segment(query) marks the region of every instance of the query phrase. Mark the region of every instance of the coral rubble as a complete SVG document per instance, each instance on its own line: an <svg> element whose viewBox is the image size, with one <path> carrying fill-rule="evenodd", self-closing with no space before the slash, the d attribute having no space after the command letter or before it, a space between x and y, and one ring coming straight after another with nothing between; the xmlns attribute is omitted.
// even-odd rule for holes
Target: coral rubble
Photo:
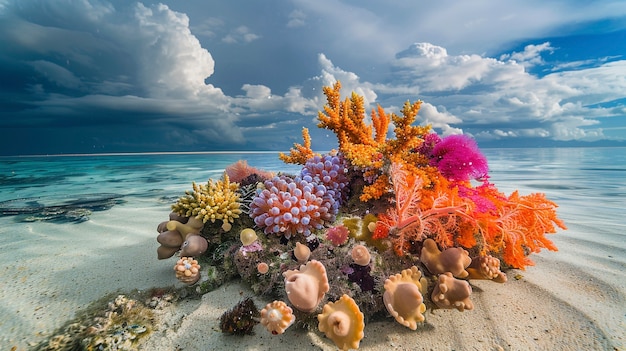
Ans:
<svg viewBox="0 0 626 351"><path fill-rule="evenodd" d="M364 320L390 314L399 323L414 331L424 323L426 307L465 310L473 310L469 280L482 279L506 283L506 269L532 265L529 255L543 249L558 250L545 236L567 227L556 215L557 205L540 194L521 195L516 191L509 195L502 194L489 179L487 160L473 139L464 135L439 136L426 125L416 125L421 102L405 103L399 114L385 112L380 106L372 110L368 124L362 97L354 93L344 100L340 99L341 83L337 83L323 89L328 101L318 115L318 127L330 130L337 135L338 149L322 154L312 151L309 129L302 129L303 144L295 144L288 154L279 154L282 161L302 166L300 172L291 174L265 172L250 166L244 161L228 166L220 180L196 185L173 205L170 220L158 226L158 259L168 258L179 252L176 273L192 292L202 294L237 275L247 282L253 292L275 300L260 311L260 322L273 334L283 334L288 326L317 327L341 349L357 348L363 336ZM258 318L255 305L249 298L224 314L221 320L222 331L248 335ZM199 262L206 268L200 272Z"/></svg>

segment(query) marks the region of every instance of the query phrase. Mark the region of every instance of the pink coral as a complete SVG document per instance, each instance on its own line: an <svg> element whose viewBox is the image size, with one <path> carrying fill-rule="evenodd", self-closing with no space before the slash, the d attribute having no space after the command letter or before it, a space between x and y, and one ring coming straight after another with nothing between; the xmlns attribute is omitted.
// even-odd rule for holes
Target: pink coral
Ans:
<svg viewBox="0 0 626 351"><path fill-rule="evenodd" d="M253 200L250 206L250 214L256 225L264 229L265 234L275 233L289 238L296 233L300 233L306 236L310 235L312 229L322 229L324 225L334 222L337 210L335 201L327 191L325 186L315 183L309 176L292 178L285 176L273 178L265 182L265 188Z"/></svg>
<svg viewBox="0 0 626 351"><path fill-rule="evenodd" d="M274 175L272 172L264 171L248 165L247 161L243 160L239 160L239 161L226 167L225 170L226 174L229 176L230 181L236 183L240 183L250 176L255 174L264 179L271 179Z"/></svg>
<svg viewBox="0 0 626 351"><path fill-rule="evenodd" d="M339 225L329 228L326 232L326 239L332 243L336 246L342 245L346 243L348 239L349 235L349 229L343 225Z"/></svg>
<svg viewBox="0 0 626 351"><path fill-rule="evenodd" d="M471 179L485 178L488 173L488 165L486 157L480 151L475 141L470 137L463 135L451 135L444 138L438 143L434 147L432 152L433 158L431 163L438 168L441 173L448 179L458 181L463 181Z"/></svg>

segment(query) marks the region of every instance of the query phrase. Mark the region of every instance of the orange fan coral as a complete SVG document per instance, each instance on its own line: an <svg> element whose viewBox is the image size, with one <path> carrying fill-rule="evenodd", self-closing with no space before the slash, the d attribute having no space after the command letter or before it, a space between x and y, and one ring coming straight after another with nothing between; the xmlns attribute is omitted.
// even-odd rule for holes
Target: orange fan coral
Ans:
<svg viewBox="0 0 626 351"><path fill-rule="evenodd" d="M386 213L379 216L374 235L379 239L389 235L393 243L396 254L403 255L408 246L410 241L420 241L428 237L432 238L443 248L453 245L453 235L458 225L458 217L467 217L467 207L458 196L454 197L455 192L442 193L431 202L432 206L424 211L420 208L423 190L421 178L409 173L398 163L393 163L390 168L391 177L395 194L395 204ZM455 200L458 204L454 204Z"/></svg>
<svg viewBox="0 0 626 351"><path fill-rule="evenodd" d="M508 205L501 209L501 215L497 222L501 231L504 246L502 255L505 262L514 267L523 269L526 265L535 264L527 257L531 252L538 253L542 247L552 251L558 251L557 247L545 237L545 234L556 233L556 227L566 229L565 224L556 215L555 209L557 205L553 202L545 198L545 193L535 193L521 197L516 190L508 198Z"/></svg>

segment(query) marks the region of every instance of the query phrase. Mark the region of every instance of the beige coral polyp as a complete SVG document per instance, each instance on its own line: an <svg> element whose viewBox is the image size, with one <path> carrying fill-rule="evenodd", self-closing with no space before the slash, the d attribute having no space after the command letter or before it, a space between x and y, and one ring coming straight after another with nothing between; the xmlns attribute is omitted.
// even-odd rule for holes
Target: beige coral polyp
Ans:
<svg viewBox="0 0 626 351"><path fill-rule="evenodd" d="M355 245L352 250L351 252L351 256L354 262L358 265L362 266L366 266L370 263L371 255L368 249L363 245Z"/></svg>
<svg viewBox="0 0 626 351"><path fill-rule="evenodd" d="M345 294L338 301L329 303L324 306L322 313L318 315L318 329L334 342L337 347L342 350L359 349L360 340L364 337L364 316L353 299Z"/></svg>
<svg viewBox="0 0 626 351"><path fill-rule="evenodd" d="M429 272L435 275L447 272L451 272L454 277L461 278L465 278L470 274L465 270L471 264L471 259L468 252L462 248L458 247L453 247L440 251L436 243L433 239L426 239L423 243L420 257L420 261L425 265Z"/></svg>
<svg viewBox="0 0 626 351"><path fill-rule="evenodd" d="M423 322L425 318L423 315L426 309L423 299L422 293L426 291L427 286L427 282L425 278L421 278L421 273L415 265L409 269L404 270L400 273L389 277L384 283L385 292L383 296L383 301L389 313L395 318L397 322L413 330L417 330L417 323Z"/></svg>
<svg viewBox="0 0 626 351"><path fill-rule="evenodd" d="M265 326L269 332L275 335L283 334L286 329L294 323L295 317L291 308L287 306L285 302L281 301L274 301L266 305L264 309L261 310L261 324Z"/></svg>
<svg viewBox="0 0 626 351"><path fill-rule="evenodd" d="M295 270L289 270L283 273L285 280L285 288L289 301L293 304L295 308L303 312L313 312L321 301L330 288L324 265L320 262L316 260L311 260L305 265L301 265L299 269Z"/></svg>
<svg viewBox="0 0 626 351"><path fill-rule="evenodd" d="M470 285L467 281L454 278L451 272L447 272L438 276L438 284L435 287L431 296L432 301L440 308L449 309L455 308L460 311L469 310L473 310L473 304L469 297L472 293L472 289Z"/></svg>
<svg viewBox="0 0 626 351"><path fill-rule="evenodd" d="M311 255L311 251L309 247L299 242L297 242L294 251L294 256L295 256L299 263L304 263L309 259Z"/></svg>

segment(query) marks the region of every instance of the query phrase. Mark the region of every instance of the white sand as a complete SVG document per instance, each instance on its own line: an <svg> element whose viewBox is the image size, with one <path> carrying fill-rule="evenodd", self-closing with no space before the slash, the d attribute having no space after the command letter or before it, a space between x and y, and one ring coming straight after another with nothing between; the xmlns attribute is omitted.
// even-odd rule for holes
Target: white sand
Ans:
<svg viewBox="0 0 626 351"><path fill-rule="evenodd" d="M367 323L360 350L626 350L626 257L623 242L612 245L583 241L568 231L551 237L559 248L559 252L545 252L531 257L538 264L523 271L508 271L509 282L502 284L484 281L473 281L474 291L472 296L475 306L474 311L439 310L427 313L427 323L414 332L389 319ZM156 224L167 217L167 206L161 212L150 208L116 206L111 210L94 213L89 222L69 226L50 223L5 223L0 230L1 237L10 238L1 242L0 304L0 350L24 350L48 336L87 304L111 292L177 285L172 270L173 260L156 260ZM271 336L261 325L255 326L255 336L236 337L222 334L219 329L219 316L243 298L253 295L241 282L235 281L203 296L202 300L184 300L159 312L160 326L143 345L143 350L335 350L335 346L319 332L308 332L292 328L280 336ZM258 307L262 307L267 301L254 298ZM522 274L519 280L513 277Z"/></svg>

